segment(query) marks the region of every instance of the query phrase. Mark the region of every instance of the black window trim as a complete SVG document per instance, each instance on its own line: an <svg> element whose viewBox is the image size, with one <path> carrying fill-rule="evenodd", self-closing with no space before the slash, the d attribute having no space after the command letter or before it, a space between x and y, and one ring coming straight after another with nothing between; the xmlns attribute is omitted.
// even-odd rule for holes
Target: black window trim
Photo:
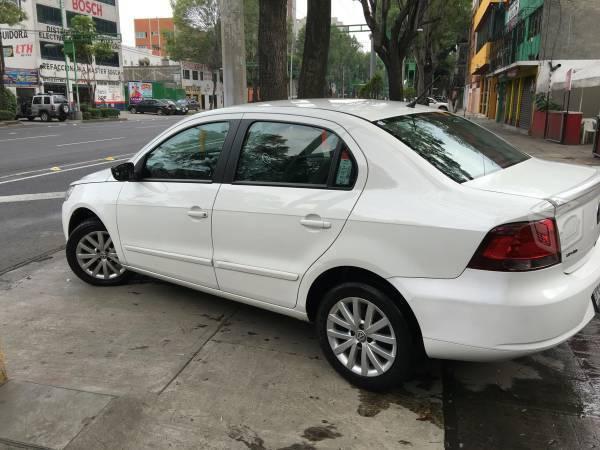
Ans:
<svg viewBox="0 0 600 450"><path fill-rule="evenodd" d="M329 127L312 123L304 122L292 119L282 120L270 118L258 119L240 119L234 143L230 152L222 184L266 186L296 188L353 191L358 177L358 166L352 151L348 145L339 135ZM340 141L334 152L331 165L326 184L295 183L279 182L247 181L234 180L239 163L242 148L248 131L252 124L258 122L279 123L304 126L323 129L337 136ZM350 185L346 186L335 186L335 175L339 167L341 151L344 145L347 147L353 164L352 177L352 181Z"/></svg>
<svg viewBox="0 0 600 450"><path fill-rule="evenodd" d="M230 155L240 120L238 119L225 119L219 120L216 115L214 120L205 122L189 124L187 127L180 129L177 133L171 134L160 141L149 150L136 162L134 170L136 177L136 182L161 182L184 183L206 184L223 183L224 174ZM229 122L229 128L213 175L212 180L208 180L184 178L146 178L142 176L144 167L149 156L159 147L164 143L175 136L190 129L201 126L224 122Z"/></svg>

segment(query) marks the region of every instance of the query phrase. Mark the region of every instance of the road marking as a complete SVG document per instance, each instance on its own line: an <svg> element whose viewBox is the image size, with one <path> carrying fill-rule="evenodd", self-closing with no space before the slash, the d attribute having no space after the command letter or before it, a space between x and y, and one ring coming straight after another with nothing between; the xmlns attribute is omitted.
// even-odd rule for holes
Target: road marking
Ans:
<svg viewBox="0 0 600 450"><path fill-rule="evenodd" d="M23 177L16 179L8 180L4 181L0 181L0 185L10 183L17 182L49 175L53 175L70 171L77 170L107 164L113 162L125 161L128 159L124 158L125 159L120 159L112 161L106 161L88 165L71 168L65 169L59 171L49 172Z"/></svg>
<svg viewBox="0 0 600 450"><path fill-rule="evenodd" d="M134 155L137 153L132 153L128 154L124 154L115 156L114 157L110 156L109 157L80 162L65 164L59 167L63 168L61 169L74 166L102 161L113 161L116 159L120 159L129 157ZM49 171L51 169L49 168L40 169L20 172L6 175L0 176L0 180L17 176L27 175L29 174ZM114 158L111 160L107 159L109 158Z"/></svg>
<svg viewBox="0 0 600 450"><path fill-rule="evenodd" d="M56 145L56 147L60 147L83 144L100 142L118 140L125 139L125 137L119 137L115 138L112 138L96 140L78 142L72 143L60 144Z"/></svg>
<svg viewBox="0 0 600 450"><path fill-rule="evenodd" d="M66 192L51 192L49 193L28 194L18 195L4 196L0 196L0 203L9 203L30 201L41 200L64 198Z"/></svg>
<svg viewBox="0 0 600 450"><path fill-rule="evenodd" d="M17 138L13 138L0 140L0 142L5 142L21 140L32 139L38 139L40 138L55 137L60 135L53 134L53 135L33 136Z"/></svg>
<svg viewBox="0 0 600 450"><path fill-rule="evenodd" d="M52 167L49 169L52 171L60 171L61 169L60 167L56 166Z"/></svg>

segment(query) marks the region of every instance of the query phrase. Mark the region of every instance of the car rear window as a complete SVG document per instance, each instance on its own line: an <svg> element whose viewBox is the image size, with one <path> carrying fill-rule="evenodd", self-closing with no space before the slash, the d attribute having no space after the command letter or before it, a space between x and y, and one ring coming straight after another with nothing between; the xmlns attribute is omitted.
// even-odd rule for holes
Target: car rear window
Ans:
<svg viewBox="0 0 600 450"><path fill-rule="evenodd" d="M402 142L447 176L459 183L469 181L511 166L531 158L528 155L518 150L489 131L463 118L444 112L429 112L394 117L375 121L376 125L384 129Z"/></svg>
<svg viewBox="0 0 600 450"><path fill-rule="evenodd" d="M54 103L68 103L66 97L65 97L61 95L56 95L54 96L53 97Z"/></svg>

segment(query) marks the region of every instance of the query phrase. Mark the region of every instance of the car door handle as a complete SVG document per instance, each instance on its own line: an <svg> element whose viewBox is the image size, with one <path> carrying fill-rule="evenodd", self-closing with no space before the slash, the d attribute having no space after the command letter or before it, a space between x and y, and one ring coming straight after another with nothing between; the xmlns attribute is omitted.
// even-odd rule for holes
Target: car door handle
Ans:
<svg viewBox="0 0 600 450"><path fill-rule="evenodd" d="M200 219L209 217L208 216L208 212L205 211L200 209L196 209L192 208L187 213L189 217L196 218Z"/></svg>
<svg viewBox="0 0 600 450"><path fill-rule="evenodd" d="M331 224L330 222L318 219L306 219L300 219L300 223L304 226L308 228L323 229L327 229L331 228Z"/></svg>

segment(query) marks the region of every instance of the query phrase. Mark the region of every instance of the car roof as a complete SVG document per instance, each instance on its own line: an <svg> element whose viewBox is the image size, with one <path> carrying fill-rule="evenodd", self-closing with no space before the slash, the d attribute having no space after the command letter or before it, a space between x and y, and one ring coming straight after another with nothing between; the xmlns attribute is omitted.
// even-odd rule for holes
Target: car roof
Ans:
<svg viewBox="0 0 600 450"><path fill-rule="evenodd" d="M421 105L416 105L415 108L408 107L406 102L380 100L358 99L300 99L296 100L285 100L247 104L230 107L218 110L222 113L225 112L242 112L246 113L255 112L284 112L289 114L290 110L297 109L298 113L309 110L315 111L319 110L336 112L347 114L367 120L371 122L385 118L411 114L418 112L435 111L438 110ZM277 111L281 108L285 108L285 111Z"/></svg>

